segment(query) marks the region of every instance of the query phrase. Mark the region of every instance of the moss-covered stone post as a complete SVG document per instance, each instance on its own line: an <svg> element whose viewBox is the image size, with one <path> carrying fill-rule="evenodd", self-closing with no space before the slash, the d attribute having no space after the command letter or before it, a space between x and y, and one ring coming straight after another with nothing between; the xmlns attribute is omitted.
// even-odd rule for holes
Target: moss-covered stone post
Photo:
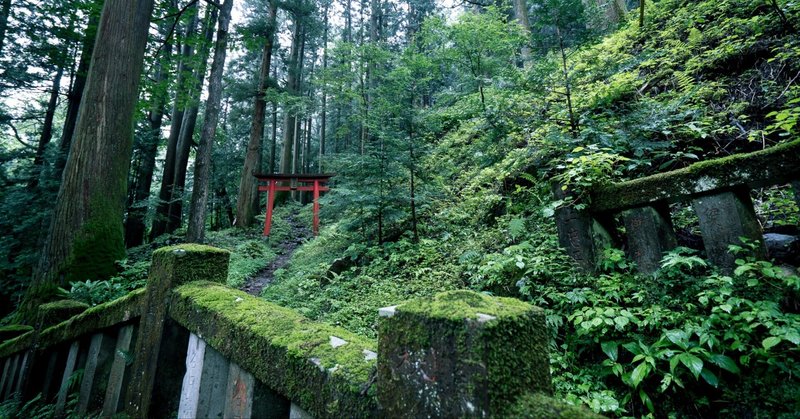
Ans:
<svg viewBox="0 0 800 419"><path fill-rule="evenodd" d="M559 243L579 266L586 271L594 271L597 267L599 258L602 254L603 248L611 244L611 237L604 225L586 210L578 210L570 205L563 205L555 211L555 218L558 231ZM569 201L571 196L568 191L564 191L559 184L553 184L552 188L555 199Z"/></svg>
<svg viewBox="0 0 800 419"><path fill-rule="evenodd" d="M135 347L136 358L132 367L132 376L127 395L126 413L133 417L144 417L148 416L162 343L165 339L164 334L172 288L191 281L202 280L224 283L227 278L229 255L228 251L200 245L187 244L158 249L153 254L141 321ZM181 367L184 360L174 360Z"/></svg>
<svg viewBox="0 0 800 419"><path fill-rule="evenodd" d="M646 274L650 274L659 268L663 253L676 247L677 243L667 207L663 206L658 207L646 206L622 212L628 243L629 255L636 263L639 271Z"/></svg>
<svg viewBox="0 0 800 419"><path fill-rule="evenodd" d="M543 310L512 298L495 298L469 291L451 291L436 295L434 298L417 300L380 310L378 364L378 401L385 415L391 417L501 417L504 409L520 395L531 391L551 394L551 386L547 348L548 337Z"/></svg>
<svg viewBox="0 0 800 419"><path fill-rule="evenodd" d="M730 252L728 247L732 244L741 245L740 236L758 243L755 256L764 257L765 252L760 225L756 217L752 202L747 189L740 189L735 191L721 193L697 198L692 201L692 207L699 218L699 222L707 258L715 265L721 267L724 271L731 272L735 267L736 255Z"/></svg>

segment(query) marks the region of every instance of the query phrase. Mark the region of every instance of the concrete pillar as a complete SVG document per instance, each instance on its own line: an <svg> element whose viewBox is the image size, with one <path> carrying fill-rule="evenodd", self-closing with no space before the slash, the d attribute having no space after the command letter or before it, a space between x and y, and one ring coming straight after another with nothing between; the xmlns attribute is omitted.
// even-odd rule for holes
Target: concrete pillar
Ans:
<svg viewBox="0 0 800 419"><path fill-rule="evenodd" d="M129 352L133 335L134 325L128 325L121 328L118 333L112 362L109 374L108 384L105 395L103 405L101 416L106 417L114 416L122 407L120 400L125 380L127 363L124 354Z"/></svg>
<svg viewBox="0 0 800 419"><path fill-rule="evenodd" d="M223 418L228 378L229 362L218 352L211 347L207 345L205 349L205 356L203 362L203 367L202 378L200 384L200 399L197 408L197 417L200 417L212 419Z"/></svg>
<svg viewBox="0 0 800 419"><path fill-rule="evenodd" d="M659 268L663 253L676 247L677 243L667 207L657 208L647 206L626 211L622 213L626 232L629 255L636 263L639 271L646 274L653 273Z"/></svg>
<svg viewBox="0 0 800 419"><path fill-rule="evenodd" d="M64 371L56 403L55 412L54 416L59 417L63 415L64 410L69 389L69 380L75 370L78 359L80 344L76 339L70 346Z"/></svg>
<svg viewBox="0 0 800 419"><path fill-rule="evenodd" d="M8 374L4 383L4 387L2 395L3 400L7 400L14 392L14 386L17 372L19 365L20 358L20 354L16 354L8 358L11 360L9 369Z"/></svg>
<svg viewBox="0 0 800 419"><path fill-rule="evenodd" d="M98 408L103 405L103 397L107 391L108 383L109 373L114 357L115 342L114 338L103 333L97 333L92 336L88 352L81 385L78 404L78 413L83 416L90 408Z"/></svg>
<svg viewBox="0 0 800 419"><path fill-rule="evenodd" d="M741 244L740 237L744 237L759 244L756 252L756 256L764 256L765 252L760 225L756 217L750 197L747 190L739 190L734 192L726 192L697 198L692 201L692 206L699 219L700 227L707 257L711 263L721 268L726 272L732 272L735 267L736 256L727 249L730 244Z"/></svg>
<svg viewBox="0 0 800 419"><path fill-rule="evenodd" d="M186 372L183 379L178 412L178 418L193 418L198 416L197 413L200 395L201 380L203 369L203 363L205 355L206 343L195 334L191 332L189 340L186 359Z"/></svg>
<svg viewBox="0 0 800 419"><path fill-rule="evenodd" d="M235 362L230 362L226 392L226 399L224 413L224 418L251 418L255 380L251 374L240 368Z"/></svg>
<svg viewBox="0 0 800 419"><path fill-rule="evenodd" d="M165 338L166 331L168 305L171 289L187 282L201 280L224 282L227 278L229 252L205 246L194 245L164 247L153 252L152 261L140 326L135 349L136 356L132 369L131 381L127 394L125 411L130 417L145 418L149 416L151 404L153 400L155 383L160 360L165 359L162 355L162 340L173 346L185 337L181 336L175 340L171 337ZM168 359L162 367L168 370L170 380L173 375L183 377L183 368L182 361L177 369L171 368L176 359ZM171 408L162 404L159 408ZM181 351L186 347L181 345ZM159 382L163 381L160 376Z"/></svg>
<svg viewBox="0 0 800 419"><path fill-rule="evenodd" d="M428 299L417 300L395 307L384 308L379 311L378 401L387 417L499 417L506 406L522 394L530 392L552 393L547 351L548 337L543 310L511 298L495 298L469 291L449 291Z"/></svg>

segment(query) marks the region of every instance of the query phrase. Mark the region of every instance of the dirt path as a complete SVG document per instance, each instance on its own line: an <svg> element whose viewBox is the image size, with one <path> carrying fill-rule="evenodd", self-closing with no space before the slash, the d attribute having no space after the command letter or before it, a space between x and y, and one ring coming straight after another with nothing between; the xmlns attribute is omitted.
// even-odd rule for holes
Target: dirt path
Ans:
<svg viewBox="0 0 800 419"><path fill-rule="evenodd" d="M290 215L287 220L291 228L291 234L287 239L277 245L278 257L271 262L266 268L260 271L246 282L240 289L252 295L259 296L264 288L268 286L274 279L274 272L286 266L297 247L311 235L311 231L296 219L294 215Z"/></svg>

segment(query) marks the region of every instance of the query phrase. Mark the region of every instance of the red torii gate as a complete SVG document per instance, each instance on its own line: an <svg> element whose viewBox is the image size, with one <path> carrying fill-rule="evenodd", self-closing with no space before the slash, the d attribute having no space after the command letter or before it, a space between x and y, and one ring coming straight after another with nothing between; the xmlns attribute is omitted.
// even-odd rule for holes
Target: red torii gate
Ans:
<svg viewBox="0 0 800 419"><path fill-rule="evenodd" d="M318 235L319 225L319 198L320 192L328 191L329 187L322 185L329 181L333 174L253 174L261 182L266 182L266 185L258 185L258 191L263 192L268 192L267 205L267 210L263 236L269 236L271 228L271 221L274 203L275 193L278 191L309 191L313 192L313 232L315 236ZM286 182L290 183L287 185L278 185Z"/></svg>

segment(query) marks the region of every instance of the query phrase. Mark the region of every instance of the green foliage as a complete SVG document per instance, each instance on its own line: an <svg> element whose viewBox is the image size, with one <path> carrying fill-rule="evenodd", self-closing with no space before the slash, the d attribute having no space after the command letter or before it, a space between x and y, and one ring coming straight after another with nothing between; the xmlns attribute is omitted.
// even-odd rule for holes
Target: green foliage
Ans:
<svg viewBox="0 0 800 419"><path fill-rule="evenodd" d="M147 261L130 262L127 260L117 262L119 273L107 280L98 280L94 281L90 280L73 282L69 291L61 289L67 298L83 302L93 306L117 299L125 295L131 291L142 287L146 285L147 276L150 263Z"/></svg>

